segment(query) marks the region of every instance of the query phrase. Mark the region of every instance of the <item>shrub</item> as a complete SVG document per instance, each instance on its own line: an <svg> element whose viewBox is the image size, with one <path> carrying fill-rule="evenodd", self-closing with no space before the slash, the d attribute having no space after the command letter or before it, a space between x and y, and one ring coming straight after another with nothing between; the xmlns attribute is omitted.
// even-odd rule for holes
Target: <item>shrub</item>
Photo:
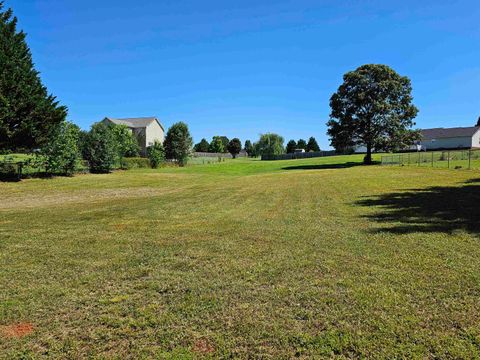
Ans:
<svg viewBox="0 0 480 360"><path fill-rule="evenodd" d="M114 134L111 127L103 123L95 123L92 127L86 139L85 154L86 159L89 163L90 171L93 173L109 173L113 168L117 158L118 150Z"/></svg>
<svg viewBox="0 0 480 360"><path fill-rule="evenodd" d="M154 145L148 147L147 150L147 156L151 167L154 168L158 168L161 164L165 162L165 153L163 145L159 142L155 141Z"/></svg>
<svg viewBox="0 0 480 360"><path fill-rule="evenodd" d="M69 122L65 122L60 125L50 141L41 149L40 153L45 165L46 172L49 174L73 175L77 168L78 167L80 155L78 147L78 143L80 128L74 124Z"/></svg>
<svg viewBox="0 0 480 360"><path fill-rule="evenodd" d="M148 168L150 167L150 163L149 159L140 157L124 157L120 162L121 168L125 170L128 170L138 168Z"/></svg>

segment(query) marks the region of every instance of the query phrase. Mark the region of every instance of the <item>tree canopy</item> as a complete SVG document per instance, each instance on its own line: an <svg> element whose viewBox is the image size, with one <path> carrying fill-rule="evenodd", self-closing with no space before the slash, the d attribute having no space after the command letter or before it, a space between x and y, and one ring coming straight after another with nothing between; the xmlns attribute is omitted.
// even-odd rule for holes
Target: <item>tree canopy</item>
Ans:
<svg viewBox="0 0 480 360"><path fill-rule="evenodd" d="M299 149L303 149L306 150L307 144L305 140L303 139L299 139L297 143L297 147L295 148Z"/></svg>
<svg viewBox="0 0 480 360"><path fill-rule="evenodd" d="M259 155L279 155L284 153L284 146L283 148L284 139L280 135L272 133L261 134L259 141L256 144L256 149Z"/></svg>
<svg viewBox="0 0 480 360"><path fill-rule="evenodd" d="M186 165L191 151L192 145L192 138L190 135L188 127L184 122L179 122L172 125L168 130L165 139L164 143L165 155L167 159L173 159L177 161L180 166Z"/></svg>
<svg viewBox="0 0 480 360"><path fill-rule="evenodd" d="M330 100L331 111L330 118L327 124L331 143L337 150L356 145L366 145L367 153L365 157L365 163L370 164L372 160L371 155L373 150L387 149L407 145L403 142L413 142L418 136L418 132L410 130L415 124L413 120L419 111L412 103L412 90L411 83L408 77L402 76L386 65L368 64L360 67L353 71L346 73L343 78L344 82L332 96Z"/></svg>
<svg viewBox="0 0 480 360"><path fill-rule="evenodd" d="M194 151L199 152L208 152L209 150L209 145L208 141L204 138L202 138L201 141L194 146Z"/></svg>
<svg viewBox="0 0 480 360"><path fill-rule="evenodd" d="M289 153L294 153L297 148L297 144L295 140L291 139L287 144L286 147L286 152Z"/></svg>
<svg viewBox="0 0 480 360"><path fill-rule="evenodd" d="M221 138L217 136L214 136L212 139L211 143L209 145L208 152L213 153L224 153L226 149L225 150L224 144Z"/></svg>
<svg viewBox="0 0 480 360"><path fill-rule="evenodd" d="M252 156L253 152L253 146L250 140L246 140L244 144L244 150L247 152L248 156Z"/></svg>
<svg viewBox="0 0 480 360"><path fill-rule="evenodd" d="M26 34L22 31L17 31L17 19L10 8L3 12L3 2L0 2L0 149L32 149L43 146L56 132L56 128L66 120L67 108L59 105L54 96L48 94L46 87L42 83L38 71L35 70L30 50L26 42Z"/></svg>
<svg viewBox="0 0 480 360"><path fill-rule="evenodd" d="M240 153L241 149L241 142L238 138L234 138L229 142L228 146L228 150L229 152L232 156L234 159Z"/></svg>
<svg viewBox="0 0 480 360"><path fill-rule="evenodd" d="M315 138L314 137L310 137L306 146L306 149L304 149L308 152L313 151L311 152L316 152L320 151L320 148Z"/></svg>
<svg viewBox="0 0 480 360"><path fill-rule="evenodd" d="M476 126L480 126L480 115L477 120Z"/></svg>

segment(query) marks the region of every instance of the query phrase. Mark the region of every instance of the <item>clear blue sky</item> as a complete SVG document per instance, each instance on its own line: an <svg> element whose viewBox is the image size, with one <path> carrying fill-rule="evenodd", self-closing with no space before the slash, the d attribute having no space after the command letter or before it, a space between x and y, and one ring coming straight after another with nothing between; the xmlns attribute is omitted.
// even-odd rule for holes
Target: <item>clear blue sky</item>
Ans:
<svg viewBox="0 0 480 360"><path fill-rule="evenodd" d="M472 126L480 114L480 2L476 0L333 1L195 0L135 1L115 0L6 0L5 5L12 8L19 19L19 25L26 31L35 62L45 84L69 110L69 119L85 128L106 116L125 117L157 115L167 127L180 119L188 123L195 141L217 135L256 140L259 133L271 131L283 135L285 139L315 136L323 149L328 147L325 124L329 114L329 98L340 84L344 73L366 63L385 63L412 80L415 104L421 109L417 119L417 127Z"/></svg>

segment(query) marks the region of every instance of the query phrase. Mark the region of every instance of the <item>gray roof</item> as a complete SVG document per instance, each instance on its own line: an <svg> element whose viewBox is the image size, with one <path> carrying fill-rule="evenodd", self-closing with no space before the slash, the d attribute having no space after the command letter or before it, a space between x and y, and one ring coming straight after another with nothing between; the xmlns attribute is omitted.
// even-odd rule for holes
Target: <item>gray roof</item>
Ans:
<svg viewBox="0 0 480 360"><path fill-rule="evenodd" d="M121 125L125 125L131 128L143 128L155 121L159 124L162 129L164 129L162 125L159 120L155 117L149 117L129 118L125 118L119 119L107 117L106 116L105 120L108 120L115 124Z"/></svg>
<svg viewBox="0 0 480 360"><path fill-rule="evenodd" d="M454 138L455 137L472 137L476 132L480 130L480 127L458 127L454 128L439 128L425 129L421 130L422 136L425 139Z"/></svg>

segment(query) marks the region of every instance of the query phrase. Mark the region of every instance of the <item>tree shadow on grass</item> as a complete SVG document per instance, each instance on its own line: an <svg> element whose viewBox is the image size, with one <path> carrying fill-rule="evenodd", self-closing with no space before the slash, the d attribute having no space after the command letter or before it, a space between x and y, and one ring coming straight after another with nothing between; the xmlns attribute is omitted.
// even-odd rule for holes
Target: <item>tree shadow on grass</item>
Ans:
<svg viewBox="0 0 480 360"><path fill-rule="evenodd" d="M405 192L399 192L386 194L373 198L363 199L355 203L360 206L377 207L382 210L372 215L365 215L366 218L382 223L389 223L395 225L376 229L380 232L389 232L399 234L418 232L442 232L451 233L456 230L462 230L478 234L480 230L480 179L474 179L466 182L460 186L444 187L430 187L422 189L412 189Z"/></svg>
<svg viewBox="0 0 480 360"><path fill-rule="evenodd" d="M350 168L351 167L364 165L363 162L345 162L345 163L323 164L300 165L282 167L282 170L316 170L331 169L335 169Z"/></svg>

